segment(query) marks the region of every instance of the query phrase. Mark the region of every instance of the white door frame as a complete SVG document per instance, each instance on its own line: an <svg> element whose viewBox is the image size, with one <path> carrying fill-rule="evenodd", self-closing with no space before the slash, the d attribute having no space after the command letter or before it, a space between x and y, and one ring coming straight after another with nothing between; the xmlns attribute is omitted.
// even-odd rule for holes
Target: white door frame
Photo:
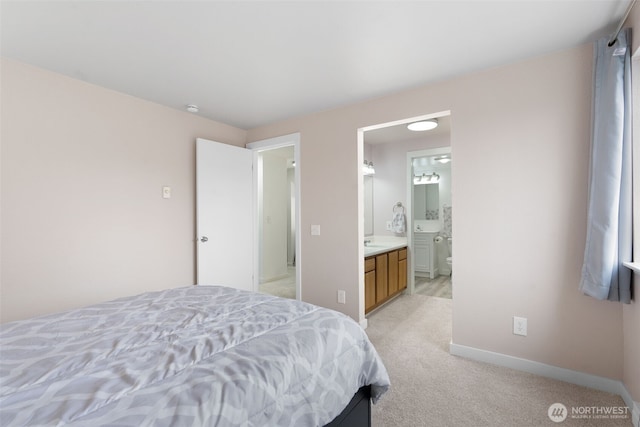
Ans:
<svg viewBox="0 0 640 427"><path fill-rule="evenodd" d="M302 297L301 284L301 268L302 264L301 243L301 211L300 164L300 133L286 135L253 142L246 144L246 148L254 151L254 170L257 170L257 166L258 156L260 152L284 147L293 146L295 166L294 171L295 195L295 264L296 286L296 299L300 301ZM253 257L256 261L254 264L254 290L258 292L259 286L259 257L260 237L258 232L254 233ZM257 174L254 174L254 189L253 200L258 202L258 189ZM255 230L258 230L258 208L254 209L254 224Z"/></svg>

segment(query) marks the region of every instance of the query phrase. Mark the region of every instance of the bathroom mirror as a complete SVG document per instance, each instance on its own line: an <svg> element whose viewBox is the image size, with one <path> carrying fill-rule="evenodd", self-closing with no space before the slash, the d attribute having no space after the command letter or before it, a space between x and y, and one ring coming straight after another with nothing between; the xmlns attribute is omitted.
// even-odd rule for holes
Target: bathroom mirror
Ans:
<svg viewBox="0 0 640 427"><path fill-rule="evenodd" d="M364 176L364 232L365 236L373 235L373 176Z"/></svg>
<svg viewBox="0 0 640 427"><path fill-rule="evenodd" d="M414 220L439 220L439 183L426 183L426 184L413 185L414 196L413 201Z"/></svg>

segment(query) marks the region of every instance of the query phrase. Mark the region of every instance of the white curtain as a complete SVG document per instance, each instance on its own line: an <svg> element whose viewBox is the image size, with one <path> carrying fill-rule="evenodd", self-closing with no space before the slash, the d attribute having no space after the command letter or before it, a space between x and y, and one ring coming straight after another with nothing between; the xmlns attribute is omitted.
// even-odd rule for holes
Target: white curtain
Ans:
<svg viewBox="0 0 640 427"><path fill-rule="evenodd" d="M631 270L623 266L623 262L632 260L632 219L631 120L632 116L631 81L631 30L627 29L620 32L615 42L610 47L608 37L597 41L594 47L594 71L593 126L590 169L587 235L580 289L586 294L602 300L606 299L626 303L631 302Z"/></svg>

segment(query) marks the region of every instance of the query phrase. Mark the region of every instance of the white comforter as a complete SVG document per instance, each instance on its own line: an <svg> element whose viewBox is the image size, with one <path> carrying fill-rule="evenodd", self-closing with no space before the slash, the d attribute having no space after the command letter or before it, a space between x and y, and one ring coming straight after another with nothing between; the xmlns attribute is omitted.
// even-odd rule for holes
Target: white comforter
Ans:
<svg viewBox="0 0 640 427"><path fill-rule="evenodd" d="M98 426L320 426L329 422L342 411L360 386L371 384L374 402L389 386L388 375L377 353L358 324L343 314L304 303L217 286L191 286L125 298L64 313L0 325L0 426L51 426L55 425Z"/></svg>

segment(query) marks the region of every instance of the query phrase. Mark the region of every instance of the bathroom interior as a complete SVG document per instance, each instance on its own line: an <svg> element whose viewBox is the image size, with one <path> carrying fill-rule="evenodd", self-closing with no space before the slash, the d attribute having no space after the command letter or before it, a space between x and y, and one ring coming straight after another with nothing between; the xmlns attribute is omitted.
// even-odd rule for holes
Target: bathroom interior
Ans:
<svg viewBox="0 0 640 427"><path fill-rule="evenodd" d="M452 299L453 253L451 170L453 162L450 145L450 115L444 114L428 120L432 128L424 131L413 131L408 129L408 124L423 120L417 118L363 132L363 191L365 278L365 314L375 310L405 291L401 284L406 280L406 293ZM406 261L402 263L403 253L399 257L398 270L407 270L406 279L400 277L400 286L388 284L387 296L380 301L380 284L374 285L369 274L380 254L388 250L389 258L385 262L383 274L391 276L391 262L396 263L394 251L406 247ZM403 217L404 228L397 222ZM380 270L372 272L380 276ZM377 300L371 295L377 292Z"/></svg>
<svg viewBox="0 0 640 427"><path fill-rule="evenodd" d="M363 170L365 258L377 255L387 250L407 247L407 257L401 268L408 270L406 287L410 293L446 298L452 298L452 233L450 116L445 115L435 118L438 127L425 131L410 131L404 123L363 132L363 154L368 166ZM261 292L296 299L295 214L295 195L293 147L283 147L259 153L258 163L259 189L258 194L259 236L259 288ZM404 230L394 229L394 217L404 213Z"/></svg>

